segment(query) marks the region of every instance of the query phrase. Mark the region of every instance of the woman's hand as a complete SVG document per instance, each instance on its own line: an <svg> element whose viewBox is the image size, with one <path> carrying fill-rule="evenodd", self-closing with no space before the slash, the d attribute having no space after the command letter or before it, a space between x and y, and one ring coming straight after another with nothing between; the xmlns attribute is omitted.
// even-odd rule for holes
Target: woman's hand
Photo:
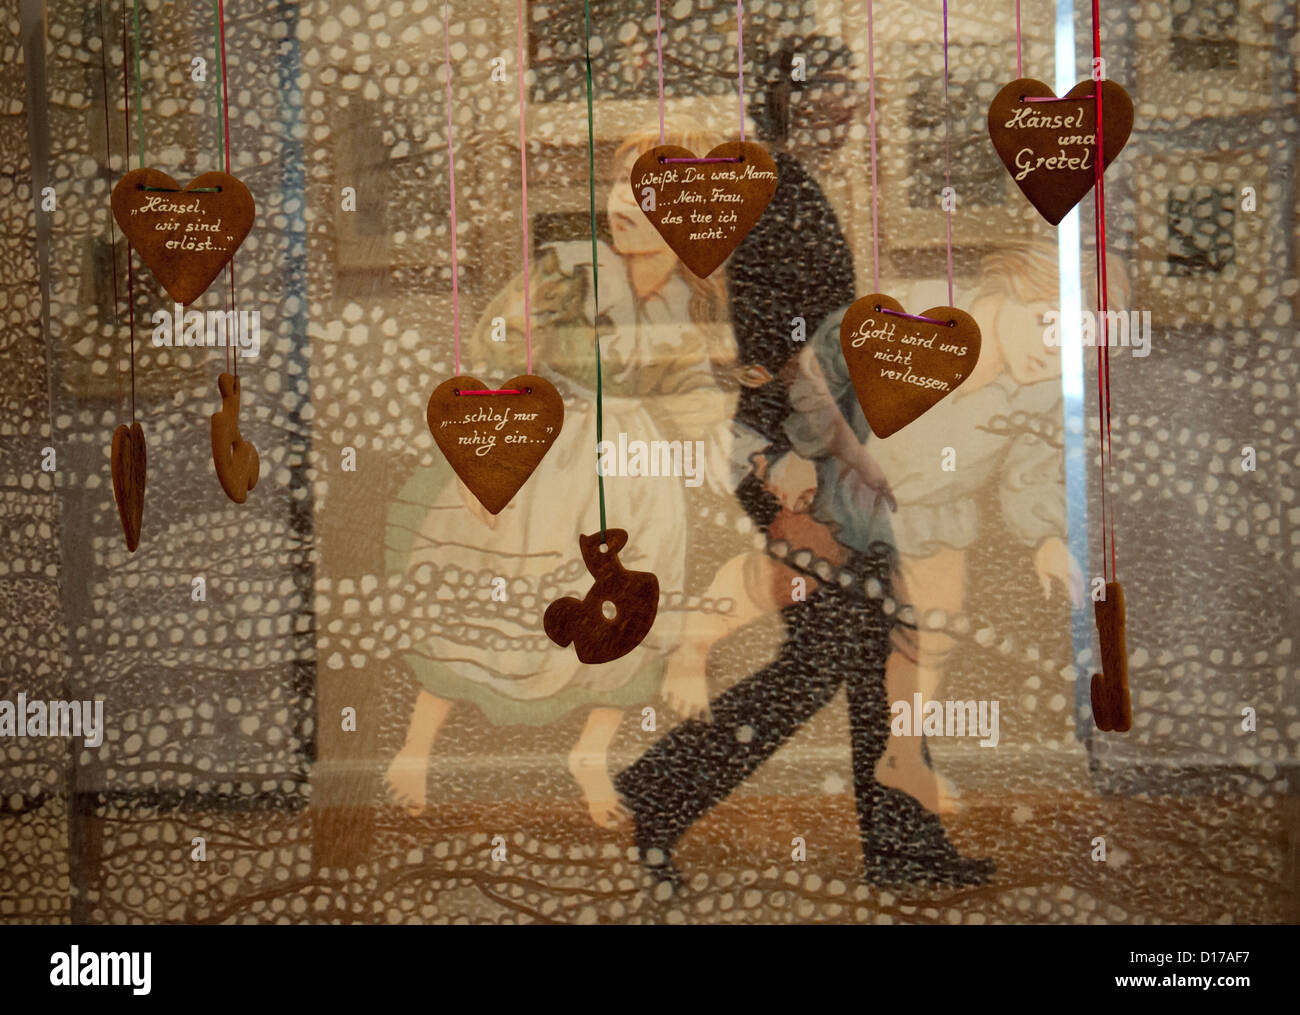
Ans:
<svg viewBox="0 0 1300 1015"><path fill-rule="evenodd" d="M1040 544L1033 557L1033 563L1046 599L1051 599L1053 582L1058 582L1066 591L1074 608L1081 608L1084 601L1084 578L1081 570L1065 543L1059 537L1049 537Z"/></svg>
<svg viewBox="0 0 1300 1015"><path fill-rule="evenodd" d="M874 490L879 498L883 499L891 512L897 511L897 503L884 472L862 444L855 441L844 457L845 464L856 474L863 484Z"/></svg>
<svg viewBox="0 0 1300 1015"><path fill-rule="evenodd" d="M735 367L732 372L735 379L744 387L754 389L760 388L772 382L775 376L765 367L758 364L749 364Z"/></svg>

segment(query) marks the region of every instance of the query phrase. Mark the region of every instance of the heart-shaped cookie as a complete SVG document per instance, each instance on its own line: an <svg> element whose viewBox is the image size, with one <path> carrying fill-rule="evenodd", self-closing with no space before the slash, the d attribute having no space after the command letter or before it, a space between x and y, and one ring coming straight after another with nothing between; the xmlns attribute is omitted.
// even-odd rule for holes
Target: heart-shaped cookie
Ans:
<svg viewBox="0 0 1300 1015"><path fill-rule="evenodd" d="M427 409L427 422L437 444L462 482L492 515L499 513L528 479L560 433L564 415L563 400L553 384L537 375L520 375L504 383L498 392L484 393L487 387L475 377L459 376L445 381L432 392Z"/></svg>
<svg viewBox="0 0 1300 1015"><path fill-rule="evenodd" d="M183 189L173 178L157 169L143 168L125 174L113 189L111 200L112 213L130 244L136 248L168 294L177 302L187 306L199 297L217 276L250 231L255 212L253 196L240 180L223 172L204 173Z"/></svg>
<svg viewBox="0 0 1300 1015"><path fill-rule="evenodd" d="M630 179L635 201L677 256L697 277L705 278L721 264L752 229L772 199L778 182L776 165L763 146L750 142L725 142L700 159L684 147L659 145L637 158Z"/></svg>
<svg viewBox="0 0 1300 1015"><path fill-rule="evenodd" d="M980 328L969 314L953 307L937 306L917 315L906 314L899 302L884 294L871 294L856 301L844 315L840 332L841 346L856 395L874 435L886 439L934 406L967 379L978 360L981 343Z"/></svg>
<svg viewBox="0 0 1300 1015"><path fill-rule="evenodd" d="M111 473L113 490L128 550L134 552L139 543L146 481L146 447L142 426L137 421L129 426L122 424L115 429L111 447Z"/></svg>
<svg viewBox="0 0 1300 1015"><path fill-rule="evenodd" d="M1025 101L1029 99L1055 99L1054 93L1043 82L1023 77L1003 87L992 102L988 115L989 132L1000 159L1030 202L1054 226L1093 188L1095 181L1095 81L1082 80L1063 97L1054 101ZM1134 113L1132 101L1122 86L1109 80L1101 83L1103 127L1103 171L1114 160L1131 135Z"/></svg>

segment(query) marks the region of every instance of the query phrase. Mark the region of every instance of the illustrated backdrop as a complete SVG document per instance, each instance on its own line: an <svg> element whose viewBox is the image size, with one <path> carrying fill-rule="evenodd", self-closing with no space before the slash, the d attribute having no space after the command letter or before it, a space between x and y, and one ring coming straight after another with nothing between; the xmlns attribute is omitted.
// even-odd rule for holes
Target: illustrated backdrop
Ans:
<svg viewBox="0 0 1300 1015"><path fill-rule="evenodd" d="M524 23L534 367L561 384L568 436L495 522L462 498L424 422L428 393L453 373L442 5L424 0L233 2L225 7L232 170L254 193L258 219L235 259L238 307L261 311L261 355L241 362L243 435L259 448L262 479L241 507L220 492L207 441L222 351L152 345L150 315L171 301L135 262L135 410L148 438L148 485L140 549L125 551L108 472L112 429L130 417L125 241L110 225L109 192L137 148L124 120L121 0L8 5L2 18L0 336L0 698L104 699L105 742L26 737L0 740L0 919L19 922L1294 922L1297 914L1297 399L1297 13L1281 0L1104 4L1107 70L1135 99L1135 131L1105 179L1113 299L1150 317L1150 355L1112 351L1113 478L1135 723L1123 736L1092 728L1085 683L1096 665L1090 601L1071 609L1068 546L1083 584L1101 572L1095 358L1043 348L1038 313L1076 291L1089 308L1096 246L1087 197L1066 253L998 164L984 125L988 101L1016 72L1014 2L953 2L947 113L939 2L874 3L881 287L917 310L945 301L945 135L951 146L957 304L971 309L1004 368L989 385L868 450L899 496L871 520L908 569L889 589L844 571L844 533L819 507L827 455L809 451L786 427L807 373L846 305L873 286L865 2L747 4L744 73L748 132L777 154L782 180L768 220L707 284L644 280L625 168L628 146L658 132L654 5L617 0L593 10L596 178L608 435L701 442L705 478L608 476L608 514L665 584L655 638L623 669L592 673L541 636L540 613L554 595L585 590L576 535L595 531L590 279L583 12L572 0L529 1ZM843 691L683 838L674 857L686 884L676 893L643 870L608 783L691 713L778 658L795 598L793 574L810 589L837 584L914 628L938 698L1000 703L999 742L928 738L929 763L883 772L930 796L956 849L997 865L988 884L965 888L863 884ZM518 76L514 5L454 2L450 20L464 367L490 382L523 372ZM184 181L218 166L217 67L210 5L151 0L140 3L145 161ZM710 146L737 137L735 7L720 0L674 0L663 5L668 130ZM1087 5L1024 2L1024 73L1055 82L1057 48L1072 39L1079 80L1091 59ZM226 309L225 275L196 306ZM839 680L864 667L850 644Z"/></svg>

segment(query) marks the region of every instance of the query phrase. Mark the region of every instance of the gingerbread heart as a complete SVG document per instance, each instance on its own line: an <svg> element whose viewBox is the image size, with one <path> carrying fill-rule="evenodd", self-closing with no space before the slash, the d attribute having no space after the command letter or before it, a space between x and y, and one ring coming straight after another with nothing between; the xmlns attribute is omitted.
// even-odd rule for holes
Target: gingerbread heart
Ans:
<svg viewBox="0 0 1300 1015"><path fill-rule="evenodd" d="M841 346L856 395L874 434L881 439L890 436L930 409L967 379L978 360L981 343L980 328L969 314L953 307L937 306L917 315L906 314L898 302L885 294L872 294L855 301L844 315L840 332Z"/></svg>
<svg viewBox="0 0 1300 1015"><path fill-rule="evenodd" d="M202 174L183 189L171 176L156 169L141 168L124 175L114 188L111 199L112 212L123 233L170 296L178 303L189 305L203 293L229 261L250 230L255 214L254 200L246 186L235 177L219 171Z"/></svg>
<svg viewBox="0 0 1300 1015"><path fill-rule="evenodd" d="M137 421L129 426L122 424L115 429L111 447L111 473L113 490L128 550L134 552L139 543L146 481L146 447L142 426Z"/></svg>
<svg viewBox="0 0 1300 1015"><path fill-rule="evenodd" d="M1045 83L1023 77L1004 86L995 97L988 112L988 128L999 157L1023 193L1049 223L1056 225L1095 185L1096 153L1096 81L1081 81L1059 100ZM1113 161L1130 137L1134 116L1133 103L1123 87L1111 81L1101 82L1103 170Z"/></svg>
<svg viewBox="0 0 1300 1015"><path fill-rule="evenodd" d="M564 413L562 397L550 382L536 375L520 375L504 383L501 389L489 391L481 381L466 375L445 381L432 392L427 409L427 422L437 444L460 479L480 503L493 515L501 511L529 478L560 433Z"/></svg>
<svg viewBox="0 0 1300 1015"><path fill-rule="evenodd" d="M628 570L617 558L628 542L627 530L607 529L604 534L580 535L579 540L584 563L595 581L584 598L564 597L551 603L544 612L543 627L548 637L562 648L572 644L581 663L592 664L608 662L628 654L644 640L656 619L659 599L659 582L654 573Z"/></svg>
<svg viewBox="0 0 1300 1015"><path fill-rule="evenodd" d="M640 156L632 167L631 184L635 200L663 238L686 266L698 277L705 278L723 262L753 228L772 199L778 182L776 165L763 146L750 142L725 142L700 159L685 148L667 145L658 146Z"/></svg>

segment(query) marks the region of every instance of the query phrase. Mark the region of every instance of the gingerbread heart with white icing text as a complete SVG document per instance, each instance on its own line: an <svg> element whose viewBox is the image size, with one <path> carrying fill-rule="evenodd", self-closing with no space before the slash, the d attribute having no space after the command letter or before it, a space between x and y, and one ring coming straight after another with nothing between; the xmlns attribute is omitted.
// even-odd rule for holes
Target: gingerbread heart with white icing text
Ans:
<svg viewBox="0 0 1300 1015"><path fill-rule="evenodd" d="M1096 83L1089 79L1078 83L1063 97L1057 98L1045 83L1024 77L1005 85L994 98L988 113L989 132L1000 159L1027 198L1049 223L1056 225L1093 188L1096 180ZM1111 81L1101 82L1103 170L1113 161L1130 137L1134 116L1133 103L1123 87Z"/></svg>
<svg viewBox="0 0 1300 1015"><path fill-rule="evenodd" d="M855 392L872 431L879 438L887 438L933 407L968 379L978 360L981 343L980 328L968 313L950 306L933 307L917 315L906 313L897 301L883 294L871 294L856 301L846 312L840 328L841 347Z"/></svg>
<svg viewBox="0 0 1300 1015"><path fill-rule="evenodd" d="M488 390L478 379L463 375L445 381L432 392L427 409L427 421L435 441L460 479L491 515L499 513L529 478L560 433L564 412L562 397L550 382L536 375L522 375L505 382L500 389Z"/></svg>
<svg viewBox="0 0 1300 1015"><path fill-rule="evenodd" d="M205 291L232 257L250 230L256 211L251 193L236 177L220 172L204 173L183 188L168 174L152 168L140 168L124 175L111 192L112 214L125 235L172 299L185 306L193 302Z"/></svg>
<svg viewBox="0 0 1300 1015"><path fill-rule="evenodd" d="M778 180L775 162L761 145L750 142L727 142L716 147L704 157L697 157L687 149L669 145L660 145L642 154L633 165L630 182L637 204L677 256L699 278L707 277L724 261L752 229L772 199Z"/></svg>

